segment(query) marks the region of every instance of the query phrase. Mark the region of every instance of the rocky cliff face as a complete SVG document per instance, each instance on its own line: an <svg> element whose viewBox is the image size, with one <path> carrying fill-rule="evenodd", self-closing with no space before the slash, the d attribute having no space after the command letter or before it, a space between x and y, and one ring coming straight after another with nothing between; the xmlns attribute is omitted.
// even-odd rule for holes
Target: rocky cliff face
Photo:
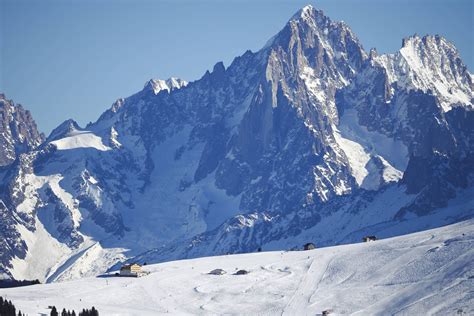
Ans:
<svg viewBox="0 0 474 316"><path fill-rule="evenodd" d="M34 149L44 141L44 136L39 132L30 112L24 109L21 105L13 103L13 101L6 99L5 94L0 94L0 166L6 166L12 163L20 154Z"/></svg>
<svg viewBox="0 0 474 316"><path fill-rule="evenodd" d="M4 239L10 245L19 245L2 255L3 272L18 278L33 276L52 281L78 277L99 272L128 257L152 261L267 249L286 249L310 240L323 245L356 241L368 233L390 236L448 223L473 214L472 198L473 170L472 77L458 56L454 46L441 37L407 38L399 52L389 55L367 54L349 27L345 23L332 21L320 11L308 6L294 15L281 31L256 53L248 51L226 67L220 62L200 79L189 83L175 79L166 81L150 80L138 94L118 100L94 123L82 129L73 121L67 121L54 130L43 145L22 155L11 167L1 170L4 225ZM53 249L47 261L37 259L44 248Z"/></svg>
<svg viewBox="0 0 474 316"><path fill-rule="evenodd" d="M11 263L11 259L15 257L24 257L26 254L26 244L17 226L19 214L12 208L7 206L11 200L24 198L21 192L14 193L10 189L15 181L15 175L19 170L15 166L18 162L22 154L33 150L39 146L44 140L44 135L39 132L30 112L26 110L21 106L6 98L4 94L0 94L0 192L0 257L1 267L0 272L5 272L4 267L12 267Z"/></svg>

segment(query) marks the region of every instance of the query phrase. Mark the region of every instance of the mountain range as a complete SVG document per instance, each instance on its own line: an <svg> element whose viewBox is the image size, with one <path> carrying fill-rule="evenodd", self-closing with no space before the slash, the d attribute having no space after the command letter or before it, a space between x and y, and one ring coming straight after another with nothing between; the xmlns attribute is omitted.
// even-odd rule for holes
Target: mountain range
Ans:
<svg viewBox="0 0 474 316"><path fill-rule="evenodd" d="M38 130L29 111L0 95L0 217L0 273L9 278L34 279L51 282L97 275L124 261L154 262L214 255L295 248L310 241L322 246L356 242L367 234L387 237L414 232L453 223L474 216L474 100L472 75L462 61L455 46L440 35L412 36L403 39L401 49L393 54L380 54L374 49L367 52L347 24L332 20L314 7L306 6L295 14L278 34L257 52L247 51L226 67L220 62L198 80L190 82L175 78L148 81L142 90L127 98L119 99L94 122L82 128L73 120L67 120L45 137Z"/></svg>

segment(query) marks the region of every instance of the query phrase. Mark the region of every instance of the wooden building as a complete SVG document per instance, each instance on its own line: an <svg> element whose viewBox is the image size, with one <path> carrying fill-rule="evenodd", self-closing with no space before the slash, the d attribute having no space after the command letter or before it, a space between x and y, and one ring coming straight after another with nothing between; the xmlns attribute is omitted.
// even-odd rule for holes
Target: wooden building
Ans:
<svg viewBox="0 0 474 316"><path fill-rule="evenodd" d="M361 239L365 242L373 241L377 240L376 236L366 236Z"/></svg>
<svg viewBox="0 0 474 316"><path fill-rule="evenodd" d="M120 269L120 276L127 276L134 277L138 277L144 274L139 264L133 263L135 264L129 264L123 265Z"/></svg>
<svg viewBox="0 0 474 316"><path fill-rule="evenodd" d="M316 248L315 244L311 243L306 243L304 246L304 250L312 250Z"/></svg>

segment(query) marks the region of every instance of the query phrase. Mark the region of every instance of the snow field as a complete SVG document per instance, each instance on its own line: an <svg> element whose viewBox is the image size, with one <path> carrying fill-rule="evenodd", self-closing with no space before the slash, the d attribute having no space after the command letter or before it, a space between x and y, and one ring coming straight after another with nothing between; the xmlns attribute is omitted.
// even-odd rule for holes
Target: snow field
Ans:
<svg viewBox="0 0 474 316"><path fill-rule="evenodd" d="M88 307L95 306L102 315L156 315L165 314L184 315L188 314L209 315L220 314L243 315L317 315L327 309L332 309L334 315L352 314L357 315L449 315L461 310L468 315L473 313L474 259L474 220L470 219L460 223L418 233L372 242L324 248L308 251L284 252L280 251L212 257L163 263L143 267L152 274L141 278L102 277L81 279L74 281L0 290L0 295L9 299L23 312L33 315L48 313L47 305L77 310ZM222 268L228 273L220 276L207 274L215 268ZM248 275L232 275L238 268L251 271Z"/></svg>

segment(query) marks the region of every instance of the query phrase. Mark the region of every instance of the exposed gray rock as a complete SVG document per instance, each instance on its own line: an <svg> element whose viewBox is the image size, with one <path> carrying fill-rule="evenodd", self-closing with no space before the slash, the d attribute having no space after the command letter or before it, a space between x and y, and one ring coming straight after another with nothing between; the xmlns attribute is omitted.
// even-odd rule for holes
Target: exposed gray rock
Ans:
<svg viewBox="0 0 474 316"><path fill-rule="evenodd" d="M6 166L12 163L20 154L36 148L44 141L44 135L39 132L30 112L26 110L20 105L15 103L11 100L6 99L5 94L0 94L0 166Z"/></svg>
<svg viewBox="0 0 474 316"><path fill-rule="evenodd" d="M143 90L127 98L117 100L97 121L81 129L72 119L60 125L39 148L24 153L9 167L0 170L2 192L0 196L4 203L6 245L16 244L22 239L16 223L29 232L44 228L51 237L40 242L58 242L66 248L54 254L58 262L76 253L55 274L47 264L37 267L38 278L67 279L100 272L124 257L115 256L117 252L128 257L139 255L148 262L269 249L289 249L310 239L320 245L360 241L365 235L389 236L445 224L473 214L466 197L473 186L473 134L472 77L460 59L454 46L441 37L408 37L396 54L378 55L374 49L368 55L346 23L332 21L321 12L308 5L292 17L285 27L258 52L247 51L226 67L220 62L195 82L151 80ZM13 251L1 256L4 270L13 275L17 273L12 263ZM23 243L19 248L18 259L39 245ZM82 266L81 256L96 256L94 268ZM460 199L455 211L448 207L452 199Z"/></svg>

